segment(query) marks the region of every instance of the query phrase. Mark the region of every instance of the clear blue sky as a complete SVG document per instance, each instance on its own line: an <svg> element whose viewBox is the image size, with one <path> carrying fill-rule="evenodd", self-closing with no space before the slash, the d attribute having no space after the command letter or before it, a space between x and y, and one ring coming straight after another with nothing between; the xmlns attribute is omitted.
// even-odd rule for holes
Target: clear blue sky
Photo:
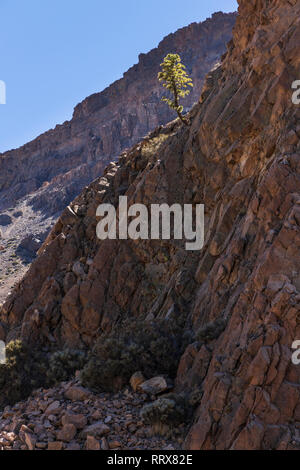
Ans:
<svg viewBox="0 0 300 470"><path fill-rule="evenodd" d="M88 95L102 90L111 83L122 76L127 69L137 62L139 53L148 51L157 45L164 36L192 22L204 20L216 11L230 12L237 9L237 2L233 0L148 0L0 0L0 55L1 59L0 80L6 81L7 91L7 105L0 105L0 152L18 147L59 123L71 118L74 106Z"/></svg>

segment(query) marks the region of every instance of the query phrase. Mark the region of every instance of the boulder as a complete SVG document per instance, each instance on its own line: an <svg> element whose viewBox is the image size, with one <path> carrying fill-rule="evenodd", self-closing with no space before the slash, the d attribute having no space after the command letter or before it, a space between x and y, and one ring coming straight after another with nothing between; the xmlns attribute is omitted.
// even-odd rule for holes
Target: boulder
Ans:
<svg viewBox="0 0 300 470"><path fill-rule="evenodd" d="M157 395L173 388L173 383L168 379L162 376L158 376L146 381L139 386L141 390L149 395Z"/></svg>
<svg viewBox="0 0 300 470"><path fill-rule="evenodd" d="M82 435L83 437L92 436L97 437L101 437L110 433L110 428L101 421L99 421L87 427L82 431Z"/></svg>
<svg viewBox="0 0 300 470"><path fill-rule="evenodd" d="M93 436L88 435L86 441L86 449L89 450L95 450L93 451L101 450L101 446L99 441Z"/></svg>
<svg viewBox="0 0 300 470"><path fill-rule="evenodd" d="M65 424L61 430L57 433L57 439L60 441L67 442L71 442L74 438L76 434L77 430L75 426L76 425L69 423L71 424Z"/></svg>
<svg viewBox="0 0 300 470"><path fill-rule="evenodd" d="M49 442L48 445L48 450L59 451L57 450L62 450L63 448L63 442L59 441L55 441L53 442Z"/></svg>
<svg viewBox="0 0 300 470"><path fill-rule="evenodd" d="M89 398L90 394L90 391L80 386L71 386L65 393L65 397L70 400L73 401L83 401Z"/></svg>
<svg viewBox="0 0 300 470"><path fill-rule="evenodd" d="M36 442L36 436L31 433L25 432L25 442L29 450L34 450Z"/></svg>
<svg viewBox="0 0 300 470"><path fill-rule="evenodd" d="M83 414L78 414L68 413L62 416L62 424L64 425L71 424L75 426L77 430L78 429L83 429L87 424L87 417Z"/></svg>
<svg viewBox="0 0 300 470"><path fill-rule="evenodd" d="M45 412L45 415L48 416L53 415L57 415L61 410L61 405L59 401L54 401L48 406Z"/></svg>

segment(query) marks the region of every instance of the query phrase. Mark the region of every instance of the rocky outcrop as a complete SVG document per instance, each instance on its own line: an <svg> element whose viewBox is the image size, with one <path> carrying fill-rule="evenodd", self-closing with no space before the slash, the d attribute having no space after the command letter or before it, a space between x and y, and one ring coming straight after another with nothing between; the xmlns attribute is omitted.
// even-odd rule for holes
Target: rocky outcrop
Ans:
<svg viewBox="0 0 300 470"><path fill-rule="evenodd" d="M122 318L139 317L154 321L159 318L179 318L195 332L196 341L189 344L179 363L175 391L197 391L200 401L185 442L187 449L299 449L299 388L300 368L291 362L291 344L300 337L300 278L299 269L300 221L299 106L293 105L291 83L298 78L299 68L300 2L296 0L254 1L240 0L239 14L232 41L221 65L208 76L200 101L190 112L191 127L183 126L176 121L158 129L106 168L103 176L94 182L64 211L25 277L1 309L2 338L8 340L19 336L26 342L56 349L66 344L71 347L87 347ZM183 241L113 240L99 241L96 236L96 208L102 202L118 203L119 195L128 195L129 203L205 203L205 247L199 252L186 252Z"/></svg>
<svg viewBox="0 0 300 470"><path fill-rule="evenodd" d="M37 391L30 396L27 401L6 408L0 415L0 450L7 450L144 450L172 450L179 449L182 443L179 429L174 430L177 434L172 440L165 437L153 436L150 427L143 424L140 417L140 411L147 399L147 395L134 393L127 389L125 393L111 394L102 393L97 395L87 390L80 390L76 379L61 386L50 389Z"/></svg>
<svg viewBox="0 0 300 470"><path fill-rule="evenodd" d="M102 173L105 166L125 148L131 146L158 125L166 123L171 120L173 115L161 100L163 89L157 79L160 64L166 54L171 51L180 53L194 81L194 91L185 102L187 109L198 99L205 75L214 66L226 49L226 44L230 40L236 14L215 13L212 18L202 23L194 23L166 37L155 50L139 55L139 63L127 71L122 78L100 93L90 96L76 107L71 120L49 131L22 147L0 155L0 211L11 207L20 199L37 190L35 201L36 207L51 215L61 211L85 186ZM42 195L38 190L42 189Z"/></svg>
<svg viewBox="0 0 300 470"><path fill-rule="evenodd" d="M236 15L218 13L203 23L195 23L168 36L160 43L158 47L147 54L141 54L138 64L133 67L119 80L102 92L92 95L75 108L73 118L22 147L0 155L0 226L4 227L0 248L1 253L0 274L0 305L4 300L11 289L21 278L26 270L24 262L32 259L17 249L24 237L38 238L40 233L48 231L63 210L90 182L103 173L104 167L126 147L132 145L156 126L167 122L174 117L167 105L161 102L163 88L156 78L160 63L168 52L175 51L181 54L194 81L193 93L185 100L187 109L198 99L205 75L215 64L226 49L226 43L230 40ZM21 212L22 216L15 217L15 211Z"/></svg>

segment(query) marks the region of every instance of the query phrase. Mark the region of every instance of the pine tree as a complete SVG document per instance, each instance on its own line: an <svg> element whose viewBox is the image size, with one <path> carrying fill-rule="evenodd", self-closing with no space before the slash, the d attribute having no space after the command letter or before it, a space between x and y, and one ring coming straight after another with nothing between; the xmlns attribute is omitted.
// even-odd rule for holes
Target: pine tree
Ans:
<svg viewBox="0 0 300 470"><path fill-rule="evenodd" d="M182 122L186 125L188 125L188 121L184 118L182 114L183 110L183 106L179 104L180 98L184 98L186 96L190 93L190 89L187 87L193 87L192 79L188 75L186 71L186 67L182 64L180 56L177 54L169 54L164 58L164 62L161 64L162 70L158 75L159 81L164 82L163 86L173 94L173 99L171 99L163 96L162 100L168 104L170 108L175 110L178 116Z"/></svg>

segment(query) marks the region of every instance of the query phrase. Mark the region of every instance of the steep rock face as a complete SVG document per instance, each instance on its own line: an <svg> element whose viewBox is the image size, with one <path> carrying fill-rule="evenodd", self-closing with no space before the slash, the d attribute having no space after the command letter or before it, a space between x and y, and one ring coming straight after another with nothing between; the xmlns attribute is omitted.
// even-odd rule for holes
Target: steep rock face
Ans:
<svg viewBox="0 0 300 470"><path fill-rule="evenodd" d="M90 96L75 108L72 120L60 125L20 148L0 155L0 211L9 208L19 199L37 190L46 184L46 197L42 198L37 193L38 207L51 214L58 212L77 195L85 185L97 177L109 162L127 147L131 146L158 125L166 123L175 117L164 103L160 103L163 90L157 79L160 64L167 53L171 51L180 53L195 83L195 88L186 102L186 107L190 107L198 98L206 73L214 66L226 49L226 44L230 40L236 14L215 13L212 18L202 23L194 23L166 37L157 48L139 57L139 63L127 71L122 78L100 93ZM71 177L63 180L65 186L60 203L59 198L61 187L57 185L57 178L62 178L68 172ZM48 205L48 194L51 201Z"/></svg>
<svg viewBox="0 0 300 470"><path fill-rule="evenodd" d="M239 15L228 52L221 65L208 76L200 101L190 112L191 125L188 129L175 122L157 130L130 151L121 155L117 163L110 164L102 177L89 186L64 212L40 251L40 255L1 310L2 338L8 340L18 336L29 342L57 347L91 345L95 339L121 318L143 316L149 319L179 315L196 331L209 323L222 320L225 328L216 338L190 344L181 359L176 380L176 390L198 390L202 397L185 443L187 449L285 449L300 448L299 433L300 412L299 401L300 368L291 362L291 343L300 337L299 313L300 287L299 259L300 237L300 213L299 106L293 105L291 83L299 77L300 2L296 0L255 1L240 0ZM206 216L205 247L199 252L186 252L183 241L99 241L96 237L96 207L102 202L118 203L118 196L126 193L130 203L204 203Z"/></svg>
<svg viewBox="0 0 300 470"><path fill-rule="evenodd" d="M216 63L226 49L226 43L230 40L236 15L218 13L203 23L195 23L168 36L160 43L158 47L147 54L141 54L138 64L131 68L123 77L101 93L93 94L76 107L72 120L51 130L19 149L0 155L0 216L11 218L11 223L2 233L0 247L1 256L0 269L0 305L4 300L8 293L24 274L26 267L16 248L27 235L37 237L39 233L48 231L63 209L79 194L82 189L102 173L106 165L117 156L121 149L130 146L158 125L168 122L174 116L166 105L160 99L164 90L157 80L157 73L164 56L171 51L180 52L193 78L195 87L185 102L187 109L198 99L205 75ZM23 215L15 218L14 213Z"/></svg>

